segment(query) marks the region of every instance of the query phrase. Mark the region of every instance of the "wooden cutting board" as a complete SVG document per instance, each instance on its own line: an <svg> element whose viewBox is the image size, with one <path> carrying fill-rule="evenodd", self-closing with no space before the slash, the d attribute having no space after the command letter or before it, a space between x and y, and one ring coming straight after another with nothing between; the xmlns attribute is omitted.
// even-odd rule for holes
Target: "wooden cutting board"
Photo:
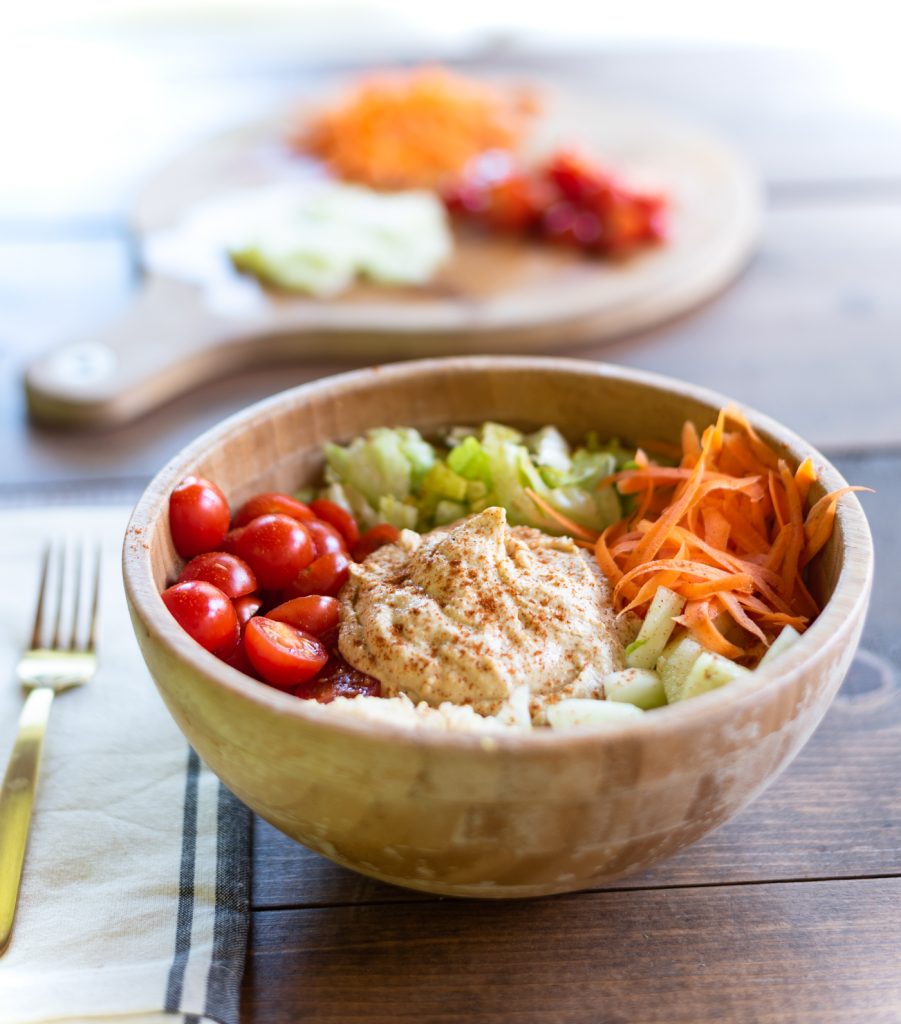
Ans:
<svg viewBox="0 0 901 1024"><path fill-rule="evenodd" d="M146 273L132 306L121 317L90 336L63 346L32 364L25 377L31 414L44 422L104 425L128 421L205 381L254 363L343 357L372 361L425 355L538 351L613 338L653 326L684 312L721 290L747 261L758 235L761 204L758 180L742 158L720 140L666 116L612 102L582 100L548 88L539 89L543 111L529 144L535 154L566 144L577 145L630 180L661 184L672 198L672 237L666 244L622 262L602 261L534 241L459 233L452 257L428 286L413 288L362 284L330 301L275 292L235 274L233 283L211 285L155 266L146 258L163 232L174 230L198 204L233 190L292 179L302 164L283 143L309 112L300 110L237 130L187 152L152 179L137 198L132 223Z"/></svg>

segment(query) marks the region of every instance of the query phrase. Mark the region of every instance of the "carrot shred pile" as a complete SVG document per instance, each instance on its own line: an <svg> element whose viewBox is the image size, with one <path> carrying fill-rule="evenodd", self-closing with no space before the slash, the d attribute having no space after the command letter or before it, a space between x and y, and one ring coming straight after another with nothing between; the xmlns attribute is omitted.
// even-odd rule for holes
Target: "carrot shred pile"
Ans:
<svg viewBox="0 0 901 1024"><path fill-rule="evenodd" d="M513 150L520 139L532 110L528 96L509 95L436 66L405 73L384 73L364 81L343 102L321 113L294 145L322 157L339 177L380 188L433 187L461 171L472 158L490 149Z"/></svg>
<svg viewBox="0 0 901 1024"><path fill-rule="evenodd" d="M786 462L758 435L739 409L730 405L700 436L692 422L684 425L678 466L656 466L640 448L635 457L636 468L621 471L599 482L599 487L615 484L620 494L636 496L635 511L596 536L566 520L545 502L536 502L545 515L584 546L590 538L598 565L613 586L613 602L620 614L631 611L643 616L660 585L686 598L682 615L676 619L702 646L731 659L755 663L786 624L802 632L820 611L805 582L805 568L830 539L839 499L850 491L871 490L864 487L842 487L822 497L805 511L817 474L809 457L793 473Z"/></svg>

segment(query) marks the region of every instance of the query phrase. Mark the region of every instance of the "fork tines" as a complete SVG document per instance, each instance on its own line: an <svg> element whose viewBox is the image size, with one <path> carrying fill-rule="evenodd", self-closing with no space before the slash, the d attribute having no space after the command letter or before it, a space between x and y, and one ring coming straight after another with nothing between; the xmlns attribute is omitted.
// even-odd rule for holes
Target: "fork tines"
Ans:
<svg viewBox="0 0 901 1024"><path fill-rule="evenodd" d="M94 544L90 570L84 571L86 545L82 542L70 545L65 541L47 543L43 553L41 574L34 622L30 645L32 649L48 649L78 651L94 651L96 645L97 615L99 595L101 552L100 544ZM88 596L87 615L82 614L83 596ZM48 638L46 619L52 618L52 632ZM54 596L48 600L50 591ZM69 629L64 629L64 620Z"/></svg>

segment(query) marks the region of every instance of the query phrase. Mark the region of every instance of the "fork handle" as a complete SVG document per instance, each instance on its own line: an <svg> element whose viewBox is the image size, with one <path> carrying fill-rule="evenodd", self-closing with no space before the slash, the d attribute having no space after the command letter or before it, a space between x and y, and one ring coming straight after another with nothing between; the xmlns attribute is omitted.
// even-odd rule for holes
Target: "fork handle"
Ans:
<svg viewBox="0 0 901 1024"><path fill-rule="evenodd" d="M30 692L25 702L20 716L16 738L0 792L0 956L6 951L11 937L30 825L43 746L54 690L47 687L37 687Z"/></svg>

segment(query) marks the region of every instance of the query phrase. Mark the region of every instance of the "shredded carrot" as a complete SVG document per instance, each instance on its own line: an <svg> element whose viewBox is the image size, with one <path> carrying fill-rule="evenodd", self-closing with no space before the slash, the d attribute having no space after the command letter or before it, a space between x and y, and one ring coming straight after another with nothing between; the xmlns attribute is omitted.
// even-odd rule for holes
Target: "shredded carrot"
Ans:
<svg viewBox="0 0 901 1024"><path fill-rule="evenodd" d="M645 614L659 587L664 585L686 599L685 607L676 621L707 649L753 665L786 624L802 631L820 611L805 581L805 568L828 541L833 529L838 501L846 492L868 488L844 487L820 498L804 512L818 475L809 457L792 471L782 453L763 440L738 408L728 407L700 435L694 424L686 421L681 434L681 458L677 466L657 466L643 453L635 468L621 471L600 482L599 486L615 485L621 494L639 496L634 513L597 536L593 544L596 562L612 586L616 610ZM585 541L585 529L554 513L557 525ZM546 505L533 496L547 516Z"/></svg>
<svg viewBox="0 0 901 1024"><path fill-rule="evenodd" d="M515 150L535 109L535 97L522 91L503 91L439 67L425 67L409 72L384 73L364 80L344 100L318 114L303 135L292 141L296 147L323 158L338 176L379 188L432 187L461 172L469 161L488 150Z"/></svg>
<svg viewBox="0 0 901 1024"><path fill-rule="evenodd" d="M811 487L816 482L817 476L811 458L807 457L799 466L795 474L795 483L802 501L806 501Z"/></svg>

